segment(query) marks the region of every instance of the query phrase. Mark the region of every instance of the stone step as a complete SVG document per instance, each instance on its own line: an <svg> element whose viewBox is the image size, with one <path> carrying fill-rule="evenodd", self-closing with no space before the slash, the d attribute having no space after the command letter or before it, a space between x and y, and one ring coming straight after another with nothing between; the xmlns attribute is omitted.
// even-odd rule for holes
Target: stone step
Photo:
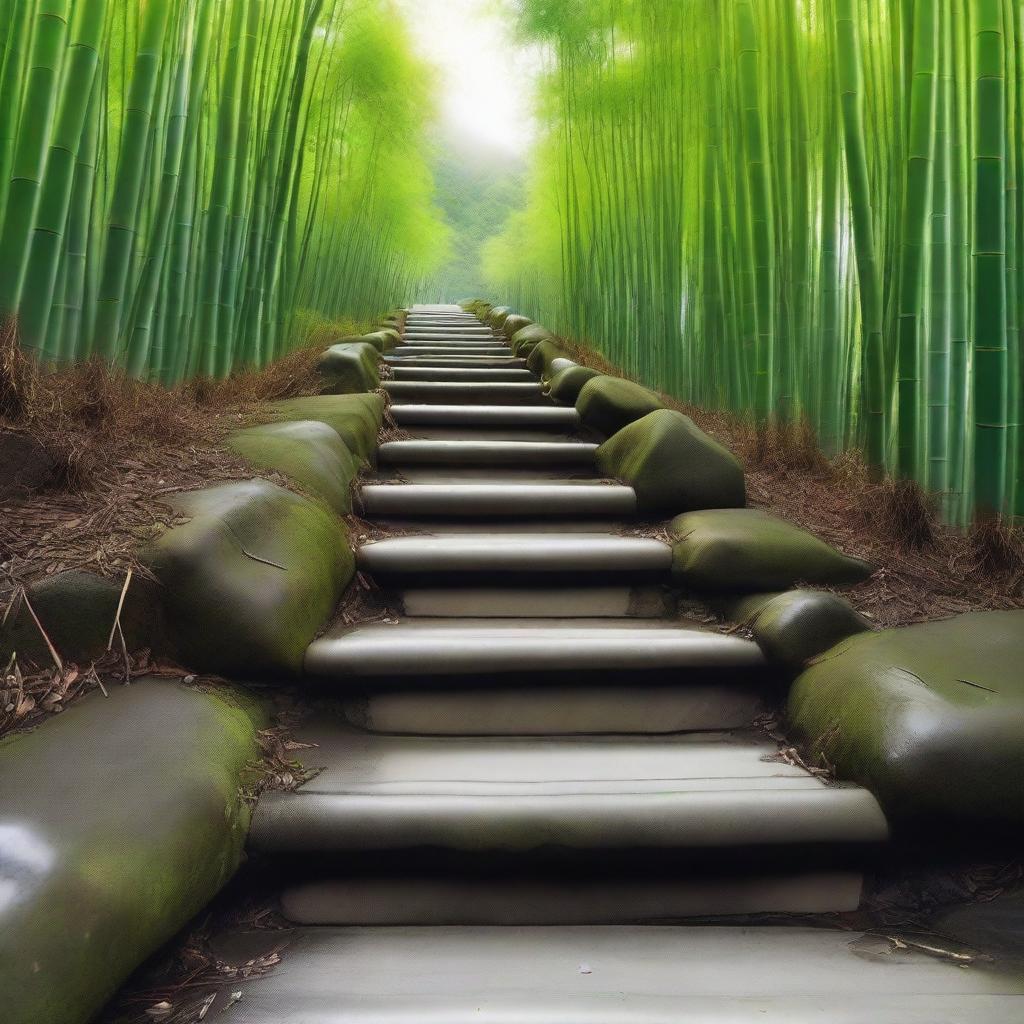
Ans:
<svg viewBox="0 0 1024 1024"><path fill-rule="evenodd" d="M403 339L395 351L401 348L413 351L419 351L430 348L448 348L457 353L479 349L487 351L494 351L499 350L511 352L510 346L500 341L488 339L465 340L437 339Z"/></svg>
<svg viewBox="0 0 1024 1024"><path fill-rule="evenodd" d="M433 574L593 574L668 577L672 564L672 548L659 540L608 534L536 534L525 538L520 534L485 533L434 536L426 535L389 538L363 545L357 549L357 564L363 571L388 577Z"/></svg>
<svg viewBox="0 0 1024 1024"><path fill-rule="evenodd" d="M749 728L756 718L765 712L768 693L760 680L738 681L709 678L705 681L688 680L685 684L648 685L633 679L589 686L505 684L482 689L442 687L369 690L339 697L345 721L361 730L395 735L476 737L481 736L520 737L534 736L661 735Z"/></svg>
<svg viewBox="0 0 1024 1024"><path fill-rule="evenodd" d="M515 518L520 516L561 518L570 517L629 517L637 512L637 496L631 487L610 483L518 483L469 482L442 484L368 484L359 489L362 514L377 517Z"/></svg>
<svg viewBox="0 0 1024 1024"><path fill-rule="evenodd" d="M507 577L495 586L479 586L468 580L459 586L426 586L412 580L397 591L405 616L419 618L593 618L664 618L674 613L674 603L664 588L654 585L588 585L574 586L554 581L544 581L542 585L518 585ZM530 536L520 534L526 545Z"/></svg>
<svg viewBox="0 0 1024 1024"><path fill-rule="evenodd" d="M553 846L581 864L601 865L601 851L642 859L658 862L658 851L674 851L697 864L765 864L789 858L795 849L819 851L799 862L804 870L863 856L888 839L888 825L873 795L854 785L828 785L798 767L774 758L776 744L740 734L700 733L681 736L592 736L526 737L397 736L366 733L325 714L296 731L297 740L316 745L298 752L301 762L324 769L294 792L268 791L260 799L253 818L250 846L266 853L310 854L427 849L483 855L538 854L541 861Z"/></svg>
<svg viewBox="0 0 1024 1024"><path fill-rule="evenodd" d="M497 337L491 330L483 328L478 329L442 328L419 328L405 330L402 334L403 341L408 342L412 340L447 341L462 341L491 340Z"/></svg>
<svg viewBox="0 0 1024 1024"><path fill-rule="evenodd" d="M407 331L432 330L469 330L492 331L489 327L474 318L464 319L453 319L438 317L434 318L408 318L403 329Z"/></svg>
<svg viewBox="0 0 1024 1024"><path fill-rule="evenodd" d="M291 886L281 894L281 911L289 921L303 925L344 926L547 926L661 923L699 917L776 913L815 914L856 911L861 899L863 876L855 870L801 873L794 872L721 877L712 880L652 877L644 879L600 878L455 879L415 876L328 879Z"/></svg>
<svg viewBox="0 0 1024 1024"><path fill-rule="evenodd" d="M504 356L472 355L447 356L443 355L400 355L395 358L389 353L383 361L394 368L426 368L449 369L456 368L479 369L496 368L522 371L527 369L527 360Z"/></svg>
<svg viewBox="0 0 1024 1024"><path fill-rule="evenodd" d="M279 968L230 982L240 994L239 1006L246 1024L562 1024L887 1024L1003 1024L1020 1018L1020 977L1016 972L968 968L913 948L898 949L887 937L838 928L634 925L544 927L306 927L287 932L239 933L220 955L235 964L280 948L283 934L288 945Z"/></svg>
<svg viewBox="0 0 1024 1024"><path fill-rule="evenodd" d="M419 424L470 427L552 428L562 430L573 430L579 428L580 420L574 407L530 406L403 405L394 409L393 414L396 423L402 426Z"/></svg>
<svg viewBox="0 0 1024 1024"><path fill-rule="evenodd" d="M592 673L643 671L696 676L738 677L764 668L764 657L754 642L674 622L651 620L583 619L488 619L465 620L413 618L384 623L332 627L306 650L305 667L307 674L334 679L386 677L520 676L526 673L551 673L588 684Z"/></svg>
<svg viewBox="0 0 1024 1024"><path fill-rule="evenodd" d="M494 344L477 345L468 343L451 343L445 344L425 343L401 344L391 351L393 355L400 356L430 355L435 356L463 356L468 355L487 356L494 358L513 355L508 347Z"/></svg>
<svg viewBox="0 0 1024 1024"><path fill-rule="evenodd" d="M593 466L597 444L578 442L532 442L455 440L451 441L407 440L382 443L378 449L378 463L384 465L542 466L563 465Z"/></svg>
<svg viewBox="0 0 1024 1024"><path fill-rule="evenodd" d="M491 404L550 404L539 382L482 382L450 381L444 382L397 380L387 380L382 383L382 387L395 402L452 404L460 402L470 404L484 402Z"/></svg>
<svg viewBox="0 0 1024 1024"><path fill-rule="evenodd" d="M394 366L392 379L396 381L422 381L447 383L480 382L535 382L538 378L527 369L523 368L495 367L490 368L410 366L399 363Z"/></svg>

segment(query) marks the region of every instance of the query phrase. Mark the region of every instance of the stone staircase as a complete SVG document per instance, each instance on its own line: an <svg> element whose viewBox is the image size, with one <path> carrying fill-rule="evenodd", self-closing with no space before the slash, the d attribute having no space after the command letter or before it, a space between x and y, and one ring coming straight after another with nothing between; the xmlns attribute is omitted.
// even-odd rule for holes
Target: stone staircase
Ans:
<svg viewBox="0 0 1024 1024"><path fill-rule="evenodd" d="M325 701L296 737L315 746L300 755L321 773L293 793L267 792L255 812L250 847L290 879L280 905L295 927L282 967L246 987L235 1017L247 1024L325 1024L362 1022L664 1022L898 1024L1008 1020L1014 985L871 938L773 916L853 911L861 900L864 875L887 847L888 825L873 795L857 786L828 784L785 760L754 720L778 700L780 684L756 644L680 616L668 582L672 551L639 514L633 489L595 475L595 438L583 435L574 408L556 408L502 338L457 307L416 307L389 362L393 418L409 438L382 444L376 478L362 486L362 514L382 527L383 537L359 548L358 567L384 589L402 615L331 630L310 646L305 669Z"/></svg>

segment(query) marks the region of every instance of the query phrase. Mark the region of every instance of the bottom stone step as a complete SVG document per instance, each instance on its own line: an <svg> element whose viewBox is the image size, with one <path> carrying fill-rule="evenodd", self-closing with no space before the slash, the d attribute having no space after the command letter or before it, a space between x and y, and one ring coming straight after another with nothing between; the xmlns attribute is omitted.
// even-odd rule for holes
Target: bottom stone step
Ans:
<svg viewBox="0 0 1024 1024"><path fill-rule="evenodd" d="M281 964L268 974L230 983L239 995L220 1017L216 1008L209 1017L252 1024L653 1024L1003 1024L1020 1019L1024 1004L1019 973L968 969L912 948L897 949L885 936L808 927L659 926L306 928L238 934L217 944L221 960L242 964L263 952L281 950Z"/></svg>
<svg viewBox="0 0 1024 1024"><path fill-rule="evenodd" d="M697 879L673 878L506 878L498 879L396 878L328 879L292 886L281 895L283 915L296 924L343 925L554 925L654 923L700 917L785 913L811 914L855 911L860 904L863 879L857 872L826 872L822 873L734 876Z"/></svg>

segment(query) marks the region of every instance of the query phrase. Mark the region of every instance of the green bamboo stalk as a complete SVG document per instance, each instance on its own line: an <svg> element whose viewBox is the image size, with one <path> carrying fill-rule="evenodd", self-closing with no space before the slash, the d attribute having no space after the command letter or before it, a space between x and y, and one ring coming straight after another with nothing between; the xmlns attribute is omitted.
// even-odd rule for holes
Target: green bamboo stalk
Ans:
<svg viewBox="0 0 1024 1024"><path fill-rule="evenodd" d="M159 77L165 32L170 8L170 0L149 0L143 15L130 89L127 95L117 169L112 186L112 196L102 260L102 270L96 304L96 316L88 351L100 353L108 362L119 358L121 328L133 248L136 239L139 201L144 176L150 126Z"/></svg>
<svg viewBox="0 0 1024 1024"><path fill-rule="evenodd" d="M843 121L844 147L860 298L863 339L864 376L862 389L866 435L866 456L871 466L880 469L885 463L885 393L883 351L883 313L880 271L876 249L870 186L864 140L862 62L856 0L836 0L836 38L837 70Z"/></svg>
<svg viewBox="0 0 1024 1024"><path fill-rule="evenodd" d="M953 122L953 58L949 0L943 0L940 11L943 43L939 89L937 95L931 238L931 315L929 325L927 391L928 399L928 470L926 482L928 490L945 498L950 485L949 437L951 392L951 327L952 321L951 290L953 267L951 198L950 193L953 153L951 142Z"/></svg>
<svg viewBox="0 0 1024 1024"><path fill-rule="evenodd" d="M56 326L56 342L50 355L57 361L77 359L90 316L89 259L90 229L100 134L100 108L103 92L100 81L94 80L76 161L67 221L64 291L55 291L55 297L63 299L47 314Z"/></svg>
<svg viewBox="0 0 1024 1024"><path fill-rule="evenodd" d="M33 42L24 93L23 110L14 150L12 173L0 235L0 251L5 255L0 264L0 320L17 316L29 256L31 235L39 202L39 193L43 177L67 34L68 0L39 0L35 21Z"/></svg>
<svg viewBox="0 0 1024 1024"><path fill-rule="evenodd" d="M93 97L98 91L95 83L107 7L106 0L81 0L73 23L61 92L60 109L49 147L41 193L24 274L24 289L18 300L21 339L24 347L39 350L43 348L52 359L59 353L46 344L54 297L64 292L57 285L76 173L76 166ZM61 320L51 336L60 340L65 327Z"/></svg>
<svg viewBox="0 0 1024 1024"><path fill-rule="evenodd" d="M31 36L32 21L35 15L37 0L15 0L10 13L10 20L4 53L3 68L0 74L0 227L7 203L21 116L23 86L25 79L25 68Z"/></svg>
<svg viewBox="0 0 1024 1024"><path fill-rule="evenodd" d="M899 474L911 479L919 478L925 461L921 411L924 388L921 367L921 323L924 311L925 233L930 216L937 76L938 14L933 0L913 4L913 38L905 199L900 239L901 244L898 307L898 388L897 467Z"/></svg>
<svg viewBox="0 0 1024 1024"><path fill-rule="evenodd" d="M1005 124L1006 94L1002 7L1001 0L972 0L974 47L974 123L973 150L974 173L972 258L974 273L974 332L973 355L974 443L974 502L977 515L994 517L1004 512L1006 476L1007 393L1006 310L1006 147Z"/></svg>

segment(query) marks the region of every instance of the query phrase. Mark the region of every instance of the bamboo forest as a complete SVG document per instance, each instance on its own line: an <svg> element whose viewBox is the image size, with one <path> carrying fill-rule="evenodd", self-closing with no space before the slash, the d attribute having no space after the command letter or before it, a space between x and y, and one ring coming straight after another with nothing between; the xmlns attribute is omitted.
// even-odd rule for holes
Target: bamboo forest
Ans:
<svg viewBox="0 0 1024 1024"><path fill-rule="evenodd" d="M1024 33L1024 0L0 0L0 1024L1009 1024L1024 1020Z"/></svg>
<svg viewBox="0 0 1024 1024"><path fill-rule="evenodd" d="M4 0L4 51L0 99L0 314L17 319L22 344L47 359L76 360L98 355L135 373L172 383L196 372L221 377L234 367L265 363L288 349L311 316L365 318L413 293L445 252L448 232L432 202L431 174L420 145L429 101L421 86L430 71L413 52L388 0L203 0L124 2L101 0Z"/></svg>
<svg viewBox="0 0 1024 1024"><path fill-rule="evenodd" d="M541 54L536 85L539 135L497 197L467 180L445 197L452 173L430 137L433 74L391 0L216 0L110 3L105 0L5 0L0 112L0 313L16 321L22 346L48 360L103 359L165 383L265 363L300 341L311 319L362 318L412 297L456 298L463 283L484 288L597 349L632 376L683 399L756 417L810 423L827 453L858 448L873 465L939 494L948 519L1024 512L1020 315L1024 218L1015 185L1022 154L1021 12L1013 0L863 3L856 0L509 1L504 12L519 42Z"/></svg>
<svg viewBox="0 0 1024 1024"><path fill-rule="evenodd" d="M564 332L590 339L631 374L693 402L769 417L809 419L827 452L855 445L875 464L945 496L949 517L963 522L974 508L1024 514L1020 322L1023 223L1016 183L1022 152L1021 6L1013 0L885 0L675 0L671 4L596 0L577 4L524 3L519 28L544 44L548 59L541 98L544 133L530 173L529 199L485 250L491 289Z"/></svg>

